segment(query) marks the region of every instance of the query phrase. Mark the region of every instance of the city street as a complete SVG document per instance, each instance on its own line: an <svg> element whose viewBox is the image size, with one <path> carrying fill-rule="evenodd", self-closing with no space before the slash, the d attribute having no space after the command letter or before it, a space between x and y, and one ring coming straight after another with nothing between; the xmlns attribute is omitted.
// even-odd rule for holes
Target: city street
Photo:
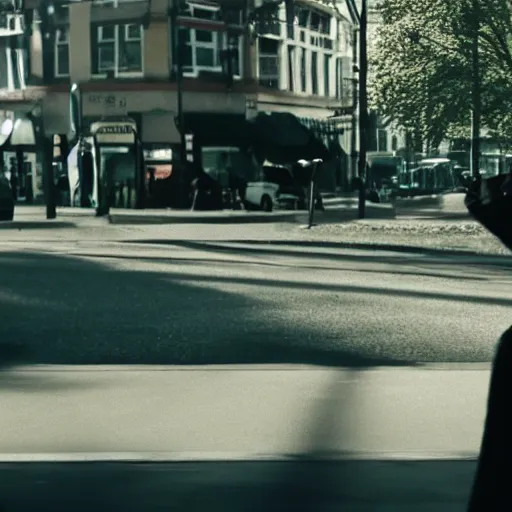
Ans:
<svg viewBox="0 0 512 512"><path fill-rule="evenodd" d="M92 241L2 242L0 255L3 321L0 327L1 361L52 364L172 364L299 363L341 366L389 365L420 362L490 362L497 337L510 325L511 277L507 267L477 264L480 259L344 249L319 244L295 244L193 241L193 231L189 239L157 243L96 242Z"/></svg>
<svg viewBox="0 0 512 512"><path fill-rule="evenodd" d="M4 367L0 377L0 424L1 492L11 510L29 510L36 499L65 508L72 496L58 494L58 488L80 481L97 489L87 503L116 504L123 510L137 510L143 500L147 510L160 510L173 495L175 510L199 510L209 502L212 510L238 510L245 500L254 504L255 495L294 510L385 510L464 511L483 425L490 363L498 335L509 326L509 268L478 257L440 256L337 248L332 244L247 240L206 239L207 226L202 236L168 240L154 232L144 242L139 231L123 230L110 240L49 237L26 241L6 233L0 251L2 319L0 327L0 356ZM320 466L330 475L320 478L316 463L292 463L300 458L337 460ZM307 481L304 499L286 490L297 482ZM218 461L219 472L192 465L200 461ZM23 478L34 491L21 497L18 479ZM125 484L132 489L120 499L117 489ZM68 462L65 472L60 465L45 466L50 461ZM77 461L100 461L92 466L75 465ZM179 492L169 481L184 482ZM183 489L203 497L194 501ZM328 480L333 487L328 493L322 487Z"/></svg>

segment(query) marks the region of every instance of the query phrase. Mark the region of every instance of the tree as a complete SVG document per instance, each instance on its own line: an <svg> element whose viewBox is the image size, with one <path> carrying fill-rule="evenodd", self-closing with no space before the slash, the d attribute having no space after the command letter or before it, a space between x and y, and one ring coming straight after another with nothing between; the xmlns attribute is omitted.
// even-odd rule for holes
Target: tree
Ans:
<svg viewBox="0 0 512 512"><path fill-rule="evenodd" d="M417 0L382 0L379 7L381 22L370 58L372 72L370 78L370 101L378 111L400 123L404 127L419 133L427 147L437 147L443 138L449 134L462 133L469 125L470 119L472 74L471 59L471 41L475 24L472 0L432 0L427 3ZM512 73L512 24L510 12L510 2L506 0L479 0L478 8L480 25L479 34L483 125L492 132L512 135L512 84L509 78Z"/></svg>

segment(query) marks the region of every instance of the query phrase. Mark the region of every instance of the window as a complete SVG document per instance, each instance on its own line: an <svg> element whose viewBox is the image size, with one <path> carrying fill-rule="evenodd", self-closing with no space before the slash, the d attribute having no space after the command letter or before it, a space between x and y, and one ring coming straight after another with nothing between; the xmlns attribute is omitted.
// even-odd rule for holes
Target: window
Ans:
<svg viewBox="0 0 512 512"><path fill-rule="evenodd" d="M313 52L312 55L312 67L311 71L312 81L312 91L313 95L318 95L319 91L317 90L319 89L318 84L318 56L317 52Z"/></svg>
<svg viewBox="0 0 512 512"><path fill-rule="evenodd" d="M221 72L220 51L222 48L222 39L217 31L210 30L181 28L180 32L182 67L184 75L196 76L202 71L214 71Z"/></svg>
<svg viewBox="0 0 512 512"><path fill-rule="evenodd" d="M56 31L55 44L55 77L65 77L69 76L69 48L68 29L60 29Z"/></svg>
<svg viewBox="0 0 512 512"><path fill-rule="evenodd" d="M302 48L301 50L300 59L300 65L299 70L300 68L301 84L301 92L306 92L307 88L306 80L307 76L306 63L306 50Z"/></svg>
<svg viewBox="0 0 512 512"><path fill-rule="evenodd" d="M295 55L294 48L292 47L288 47L287 51L288 57L288 78L289 76L288 87L289 91L294 91L294 78L295 80L294 73L294 67L295 69L294 62Z"/></svg>
<svg viewBox="0 0 512 512"><path fill-rule="evenodd" d="M199 19L214 21L220 21L220 6L204 5L199 4L195 4L191 2L184 3L181 11L181 15L184 16Z"/></svg>
<svg viewBox="0 0 512 512"><path fill-rule="evenodd" d="M116 63L115 53L116 45L116 26L104 27L100 26L98 29L98 43L97 47L98 55L98 67L97 72L102 73L110 71L115 71Z"/></svg>
<svg viewBox="0 0 512 512"><path fill-rule="evenodd" d="M305 28L309 26L310 11L304 8L297 6L296 7L296 20L298 25Z"/></svg>
<svg viewBox="0 0 512 512"><path fill-rule="evenodd" d="M341 99L343 94L342 77L342 58L337 58L336 61L336 98Z"/></svg>
<svg viewBox="0 0 512 512"><path fill-rule="evenodd" d="M231 70L234 77L239 78L242 76L242 61L243 41L241 36L236 35L232 35L228 36L226 35L224 39L224 48L230 50L231 54L230 56L232 69ZM227 69L227 63L226 66Z"/></svg>
<svg viewBox="0 0 512 512"><path fill-rule="evenodd" d="M332 55L324 55L324 96L329 97L331 93L330 92L330 67Z"/></svg>
<svg viewBox="0 0 512 512"><path fill-rule="evenodd" d="M100 26L92 33L97 37L92 39L93 47L93 74L101 74L112 73L116 76L141 76L143 69L142 55L143 45L142 25L128 24L126 25L116 25Z"/></svg>
<svg viewBox="0 0 512 512"><path fill-rule="evenodd" d="M268 87L277 88L279 87L279 41L273 39L263 38L259 38L259 80L260 84Z"/></svg>
<svg viewBox="0 0 512 512"><path fill-rule="evenodd" d="M391 141L391 147L392 151L397 151L398 145L398 143L397 136L393 135Z"/></svg>

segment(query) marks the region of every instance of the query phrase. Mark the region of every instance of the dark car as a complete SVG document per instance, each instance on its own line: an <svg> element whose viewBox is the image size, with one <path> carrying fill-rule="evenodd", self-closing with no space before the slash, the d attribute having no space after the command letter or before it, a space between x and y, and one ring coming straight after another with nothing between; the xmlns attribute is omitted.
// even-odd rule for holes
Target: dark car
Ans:
<svg viewBox="0 0 512 512"><path fill-rule="evenodd" d="M0 221L12 221L14 214L14 200L12 191L11 186L9 181L5 175L0 175Z"/></svg>

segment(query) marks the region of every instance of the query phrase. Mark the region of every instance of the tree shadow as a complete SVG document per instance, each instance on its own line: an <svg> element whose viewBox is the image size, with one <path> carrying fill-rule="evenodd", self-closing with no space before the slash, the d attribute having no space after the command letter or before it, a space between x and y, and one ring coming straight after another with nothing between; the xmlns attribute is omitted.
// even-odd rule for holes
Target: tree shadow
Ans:
<svg viewBox="0 0 512 512"><path fill-rule="evenodd" d="M158 263L194 266L207 263L219 266L229 266L236 265L260 267L291 268L310 270L324 270L336 272L351 271L357 271L358 273L400 275L409 276L439 278L446 279L474 281L489 281L488 277L464 275L453 275L446 273L421 271L416 268L409 270L398 270L398 268L377 269L354 268L347 266L343 267L339 266L327 266L323 264L319 266L308 265L296 263L270 261L233 259L197 258L174 256L176 255L162 256L150 256L123 254L88 253L72 252L73 256L93 258L95 259L145 261L153 263Z"/></svg>
<svg viewBox="0 0 512 512"><path fill-rule="evenodd" d="M330 249L346 249L368 251L368 254L350 255L316 251L307 253L307 258L347 260L374 262L396 261L396 257L381 255L376 256L370 251L385 251L394 253L417 254L436 257L453 256L464 258L471 258L477 256L474 252L463 250L427 248L418 246L376 243L328 242L302 241L286 241L238 240L208 241L184 241L157 239L151 240L127 240L123 243L139 243L165 245L173 245L189 249L206 250L213 252L238 254L245 253L268 255L285 255L295 257L304 257L304 253L301 247ZM506 264L510 262L510 255L480 255L501 264ZM461 261L444 259L438 263L445 265L450 264L461 266ZM272 247L287 247L286 251L280 253ZM404 264L416 265L417 261L405 262L400 261ZM231 244L231 247L222 244Z"/></svg>
<svg viewBox="0 0 512 512"><path fill-rule="evenodd" d="M259 300L246 294L222 291L208 285L219 281L215 277L207 278L166 271L161 272L122 270L83 259L45 253L2 252L0 256L2 270L0 304L3 320L0 326L0 361L3 366L22 363L49 364L214 364L295 363L340 366L364 366L410 364L384 357L367 357L343 346L343 341L334 348L324 341L325 334L314 327L281 325L277 315L267 319L260 317ZM258 283L267 288L269 281Z"/></svg>

